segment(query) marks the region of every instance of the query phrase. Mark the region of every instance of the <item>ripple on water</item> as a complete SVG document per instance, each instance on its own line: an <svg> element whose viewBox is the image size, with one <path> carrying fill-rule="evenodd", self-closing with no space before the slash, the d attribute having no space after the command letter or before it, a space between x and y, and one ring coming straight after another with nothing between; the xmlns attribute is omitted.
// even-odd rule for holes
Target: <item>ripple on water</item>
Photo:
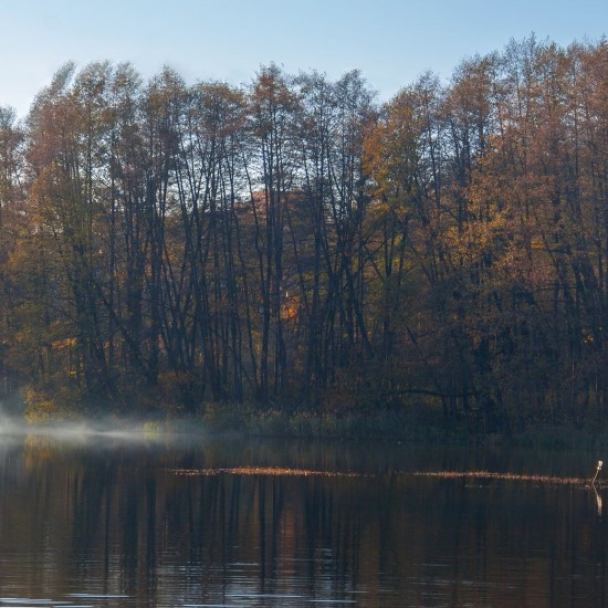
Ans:
<svg viewBox="0 0 608 608"><path fill-rule="evenodd" d="M90 604L78 604L68 603L65 601L46 599L48 598L31 598L9 597L0 597L0 608L23 608L45 606L52 606L55 608L94 608L94 606Z"/></svg>
<svg viewBox="0 0 608 608"><path fill-rule="evenodd" d="M118 594L98 594L82 592L83 593L70 593L69 596L74 598L87 599L128 599L129 597L128 595Z"/></svg>
<svg viewBox="0 0 608 608"><path fill-rule="evenodd" d="M58 606L65 605L65 602L42 598L31 598L9 597L0 597L1 608L8 608L11 604L22 608L26 605L39 606Z"/></svg>

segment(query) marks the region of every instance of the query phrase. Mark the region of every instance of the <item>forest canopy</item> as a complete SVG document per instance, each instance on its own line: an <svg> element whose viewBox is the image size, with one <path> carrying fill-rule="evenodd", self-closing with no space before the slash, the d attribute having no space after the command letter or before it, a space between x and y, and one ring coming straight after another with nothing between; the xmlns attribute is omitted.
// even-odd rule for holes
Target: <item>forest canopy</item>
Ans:
<svg viewBox="0 0 608 608"><path fill-rule="evenodd" d="M21 386L76 402L94 398L111 401L127 394L170 396L185 412L199 412L210 401L317 410L401 411L416 403L439 409L447 420L481 420L487 429L515 428L529 421L598 419L608 412L608 116L608 44L604 41L563 47L529 38L489 55L463 61L448 84L429 72L382 105L357 70L333 81L318 72L288 74L274 64L261 68L247 87L206 81L190 85L169 68L146 82L130 64L94 63L78 70L72 63L61 68L34 100L28 118L20 122L12 109L0 107L0 374L5 394Z"/></svg>

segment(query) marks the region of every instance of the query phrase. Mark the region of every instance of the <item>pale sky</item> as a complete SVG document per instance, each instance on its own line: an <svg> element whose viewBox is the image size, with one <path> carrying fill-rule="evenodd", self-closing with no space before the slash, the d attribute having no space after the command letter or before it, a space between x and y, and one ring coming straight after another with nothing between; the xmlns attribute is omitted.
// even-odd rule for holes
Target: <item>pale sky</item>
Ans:
<svg viewBox="0 0 608 608"><path fill-rule="evenodd" d="M94 60L129 61L146 78L158 73L165 64L173 68L189 83L212 79L241 84L250 82L260 67L274 61L290 73L315 69L334 80L353 68L360 69L371 87L378 91L380 101L388 99L429 69L447 81L461 60L503 49L510 39L520 41L534 33L539 41L548 39L564 47L575 41L598 42L608 31L608 0L351 0L92 0L0 0L0 106L12 106L24 118L36 94L51 81L52 76L66 61L75 61L79 68Z"/></svg>

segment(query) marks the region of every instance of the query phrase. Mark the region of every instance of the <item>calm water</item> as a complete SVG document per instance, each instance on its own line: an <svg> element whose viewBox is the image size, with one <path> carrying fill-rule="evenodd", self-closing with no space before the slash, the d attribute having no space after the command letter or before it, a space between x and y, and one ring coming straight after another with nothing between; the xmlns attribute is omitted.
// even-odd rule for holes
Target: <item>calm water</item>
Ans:
<svg viewBox="0 0 608 608"><path fill-rule="evenodd" d="M591 475L600 454L509 452L474 449L414 449L399 445L339 444L192 439L186 443L140 434L135 442L113 434L53 436L35 433L0 437L0 606L121 606L236 606L485 607L605 606L608 602L607 578L608 514L599 515L596 497L588 487L537 481L416 476L414 472L481 470L566 477Z"/></svg>

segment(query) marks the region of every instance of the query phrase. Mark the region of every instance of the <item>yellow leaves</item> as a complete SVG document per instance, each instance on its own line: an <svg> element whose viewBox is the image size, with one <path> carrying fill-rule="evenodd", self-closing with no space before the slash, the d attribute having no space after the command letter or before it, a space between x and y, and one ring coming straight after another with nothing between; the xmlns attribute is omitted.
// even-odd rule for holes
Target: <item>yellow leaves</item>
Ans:
<svg viewBox="0 0 608 608"><path fill-rule="evenodd" d="M288 292L285 296L285 300L282 306L281 313L281 318L285 321L289 321L297 319L301 304L300 299L296 294L289 294Z"/></svg>
<svg viewBox="0 0 608 608"><path fill-rule="evenodd" d="M47 422L51 420L56 409L54 401L40 392L36 391L29 386L24 392L24 400L26 404L25 415L26 421L31 424Z"/></svg>
<svg viewBox="0 0 608 608"><path fill-rule="evenodd" d="M77 344L77 339L74 337L66 337L61 339L53 341L51 344L51 348L54 350L59 350L72 349L76 348Z"/></svg>
<svg viewBox="0 0 608 608"><path fill-rule="evenodd" d="M369 216L373 223L380 226L384 220L390 218L390 222L397 225L404 221L419 190L418 180L419 160L418 140L420 129L418 122L414 116L414 112L406 97L398 97L385 108L384 116L375 123L368 126L363 142L362 161L364 172L371 178L370 193L374 202L369 208Z"/></svg>

